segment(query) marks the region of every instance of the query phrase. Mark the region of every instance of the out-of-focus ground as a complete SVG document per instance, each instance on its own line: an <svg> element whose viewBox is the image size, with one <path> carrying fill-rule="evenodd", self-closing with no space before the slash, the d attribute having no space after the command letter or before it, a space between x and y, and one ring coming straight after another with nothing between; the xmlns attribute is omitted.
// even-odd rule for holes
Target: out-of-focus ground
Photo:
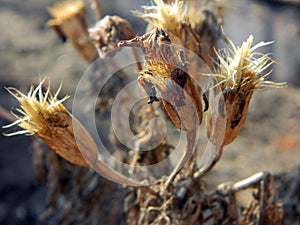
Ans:
<svg viewBox="0 0 300 225"><path fill-rule="evenodd" d="M224 27L225 33L238 45L252 33L255 38L256 42L275 40L274 44L263 49L267 52L272 52L274 59L280 63L273 66L274 71L272 77L276 81L288 81L288 88L256 92L251 103L248 118L242 133L234 143L226 147L220 161L210 173L204 177L213 185L226 181L237 181L259 171L269 171L273 173L287 172L297 167L300 163L300 92L299 88L300 84L300 6L279 5L275 7L255 1L234 1L226 8ZM69 43L63 44L51 29L44 25L49 18L46 9L54 2L50 0L39 1L35 0L29 0L21 2L16 0L0 0L0 106L8 110L17 105L15 100L5 92L3 86L15 86L25 91L29 84L37 83L39 78L48 76L55 88L60 81L64 82L63 93L73 94L78 81L88 65L83 62ZM39 224L38 215L44 208L45 188L36 183L30 155L30 137L19 136L11 137L5 137L0 134L0 224ZM130 9L140 9L140 5L146 1L136 1L128 0L122 1L112 0L110 1L101 1L106 14L118 14L130 20L138 30L138 34L142 33L145 24L131 16ZM0 127L9 122L4 118L0 117ZM71 99L66 104L71 107Z"/></svg>

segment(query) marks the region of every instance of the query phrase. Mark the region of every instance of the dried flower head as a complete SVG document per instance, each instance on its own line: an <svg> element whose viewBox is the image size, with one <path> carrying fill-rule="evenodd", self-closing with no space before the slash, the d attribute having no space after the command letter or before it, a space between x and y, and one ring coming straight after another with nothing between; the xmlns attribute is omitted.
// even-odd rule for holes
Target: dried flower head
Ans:
<svg viewBox="0 0 300 225"><path fill-rule="evenodd" d="M264 43L266 42L261 42L254 46L253 46L253 36L251 35L246 41L242 43L241 47L235 47L233 43L229 40L228 40L231 45L232 50L222 52L217 52L218 60L216 67L216 74L214 75L223 92L225 104L225 113L220 105L220 114L226 116L227 122L224 140L223 144L226 145L232 142L239 134L245 122L249 105L253 92L256 90L275 87L283 87L286 83L277 83L266 80L272 71L267 69L275 62L270 58L269 54L265 54L255 51L258 48L269 44L273 42ZM207 117L207 126L208 134L210 137L210 129L212 125L210 120L210 116L208 112Z"/></svg>
<svg viewBox="0 0 300 225"><path fill-rule="evenodd" d="M93 138L81 123L69 113L62 103L64 101L69 97L67 96L60 100L57 99L61 86L54 95L51 94L50 89L50 82L45 92L43 92L42 87L44 80L34 89L33 85L27 95L14 88L8 88L9 93L17 99L22 106L16 111L21 115L12 114L18 119L11 124L4 127L7 128L17 125L23 129L23 130L5 135L10 136L19 134L32 135L36 135L46 143L49 147L66 160L74 164L85 167L90 166L100 174L114 181L130 185L137 186L143 185L144 184L134 180L119 173L104 162L98 152L98 148ZM84 158L81 152L84 151ZM76 138L74 133L74 132L76 132Z"/></svg>
<svg viewBox="0 0 300 225"><path fill-rule="evenodd" d="M7 88L10 94L16 98L22 106L16 110L20 115L12 114L18 119L11 124L4 127L7 128L17 125L23 129L23 130L5 135L10 136L19 134L32 135L36 135L41 139L58 154L68 161L77 165L84 166L88 166L87 162L84 160L78 147L73 132L73 126L83 127L80 123L73 118L71 114L67 111L62 102L68 99L68 95L60 100L57 98L61 88L61 85L53 96L50 92L50 82L45 93L43 92L42 87L44 80L34 89L32 85L27 95L14 88ZM86 140L91 140L91 138L87 131L83 128L82 137L83 143L87 143Z"/></svg>
<svg viewBox="0 0 300 225"><path fill-rule="evenodd" d="M214 58L215 54L213 50L216 45L216 43L220 36L219 30L221 23L217 22L215 14L203 6L209 3L199 3L199 1L184 1L176 0L172 1L154 0L154 5L150 6L144 6L144 12L134 12L134 14L149 23L148 30L155 28L161 28L169 31L172 42L182 46L192 51L200 57L210 66L212 65L212 58ZM199 22L200 14L202 19Z"/></svg>
<svg viewBox="0 0 300 225"><path fill-rule="evenodd" d="M96 50L94 46L90 40L87 31L89 24L86 14L85 6L82 0L64 0L66 1L57 2L54 6L49 8L48 11L53 18L46 23L53 28L63 41L69 39L74 47L78 52L82 58L89 62L91 62L95 59L96 55Z"/></svg>
<svg viewBox="0 0 300 225"><path fill-rule="evenodd" d="M254 38L251 34L248 39L242 43L241 47L236 47L228 38L228 41L232 48L231 50L222 52L217 52L218 58L218 63L216 71L216 78L224 91L228 87L231 91L235 91L239 90L243 92L247 91L252 90L262 89L270 87L280 87L286 84L284 83L277 83L266 80L273 70L267 70L274 62L270 56L270 54L265 54L255 51L260 47L262 47L270 44L274 42L261 42L253 46L252 47Z"/></svg>
<svg viewBox="0 0 300 225"><path fill-rule="evenodd" d="M135 33L130 23L126 20L118 16L106 16L98 22L95 26L89 29L90 38L96 47L100 56L103 57L110 53L110 55L113 55L114 51L118 45L121 40L127 40L131 39L135 37Z"/></svg>
<svg viewBox="0 0 300 225"><path fill-rule="evenodd" d="M120 46L135 47L141 48L144 54L146 70L140 72L141 75L138 79L139 82L149 96L148 104L157 101L155 87L160 91L164 108L174 125L179 129L186 131L187 137L187 145L185 150L178 163L166 181L166 186L167 188L185 164L188 163L195 149L195 142L197 130L202 121L202 111L203 113L200 91L188 73L187 74L189 64L187 59L186 52L174 45L173 46L172 37L173 33L169 33L167 29L160 28L156 28L141 37L137 37L128 41L123 41L119 43Z"/></svg>
<svg viewBox="0 0 300 225"><path fill-rule="evenodd" d="M168 2L161 0L153 0L154 5L150 6L143 6L144 12L139 12L135 11L134 14L149 23L151 29L156 27L161 28L168 29L168 31L174 34L179 37L181 37L182 29L182 24L187 21L187 10L185 6L184 1L179 0L175 0L170 2Z"/></svg>
<svg viewBox="0 0 300 225"><path fill-rule="evenodd" d="M191 77L185 72L188 64L186 60L185 54L181 49L177 49L172 43L170 38L171 34L165 29L160 28L156 28L141 37L137 37L131 40L120 42L119 46L137 47L141 48L144 54L146 71L140 71L141 76L139 80L140 83L150 97L155 101L155 97L152 90L156 87L161 93L163 98L162 100L164 107L170 118L178 129L189 130L193 129L201 123L202 117L202 103L200 99L200 94ZM192 105L197 112L196 116L194 114ZM153 101L148 102L152 103Z"/></svg>

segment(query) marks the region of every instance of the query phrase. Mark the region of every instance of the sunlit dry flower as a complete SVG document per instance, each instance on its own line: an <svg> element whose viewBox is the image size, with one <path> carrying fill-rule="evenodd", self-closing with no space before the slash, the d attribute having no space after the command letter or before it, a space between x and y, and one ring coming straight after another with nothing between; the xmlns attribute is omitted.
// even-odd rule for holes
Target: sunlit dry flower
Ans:
<svg viewBox="0 0 300 225"><path fill-rule="evenodd" d="M253 93L256 90L275 87L281 87L285 85L285 83L277 83L266 80L272 71L268 68L275 62L270 58L270 54L265 54L255 51L260 47L270 44L271 42L261 42L253 46L253 36L251 35L246 41L242 43L241 47L235 47L233 43L229 40L232 49L224 52L217 52L218 59L215 77L223 92L225 104L225 112L222 112L222 106L220 106L220 114L226 116L227 122L224 140L224 145L231 143L239 134L243 126L246 119L249 103ZM211 126L209 112L207 115L207 125L208 135L210 135L210 128Z"/></svg>
<svg viewBox="0 0 300 225"><path fill-rule="evenodd" d="M154 0L152 6L143 6L144 12L134 12L135 15L145 20L149 24L148 31L156 27L168 30L170 34L172 42L180 45L190 50L202 58L203 61L211 67L213 63L211 58L215 58L215 54L214 50L221 35L220 28L222 21L216 14L217 4L209 4L215 1L207 1L203 2L199 1L186 1L176 0L172 1Z"/></svg>
<svg viewBox="0 0 300 225"><path fill-rule="evenodd" d="M156 27L160 28L169 29L167 30L180 38L182 34L182 23L187 22L187 10L183 0L175 0L167 3L162 0L153 0L154 5L148 6L143 6L144 12L139 12L135 11L134 14L148 22L150 26L150 30Z"/></svg>
<svg viewBox="0 0 300 225"><path fill-rule="evenodd" d="M49 20L47 24L53 27L53 28L62 39L64 41L67 39L69 39L74 47L78 52L86 61L91 62L95 59L96 55L96 50L94 46L90 40L87 31L89 24L86 14L85 6L82 0L67 0L58 2L52 7L48 9L49 12L53 19Z"/></svg>
<svg viewBox="0 0 300 225"><path fill-rule="evenodd" d="M61 86L53 96L50 92L50 82L45 93L43 92L42 87L44 80L35 88L32 86L27 95L14 88L8 88L9 93L17 99L22 106L16 110L19 115L13 114L17 119L16 121L11 124L4 127L7 128L17 125L23 129L14 133L6 134L7 136L18 135L16 134L34 135L38 136L58 154L68 161L77 165L84 166L89 166L83 158L81 153L77 145L73 132L73 127L76 126L82 128L81 140L76 141L89 144L89 140L93 142L89 134L78 121L73 118L71 114L67 111L62 102L69 98L67 96L58 101L58 96Z"/></svg>

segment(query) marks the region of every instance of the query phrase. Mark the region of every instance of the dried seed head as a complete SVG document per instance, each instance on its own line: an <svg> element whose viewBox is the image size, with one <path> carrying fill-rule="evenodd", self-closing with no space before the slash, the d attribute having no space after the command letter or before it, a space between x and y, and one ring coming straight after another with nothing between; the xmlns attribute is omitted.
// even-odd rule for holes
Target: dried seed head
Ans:
<svg viewBox="0 0 300 225"><path fill-rule="evenodd" d="M32 135L36 135L58 154L66 160L74 164L85 167L89 166L97 172L112 181L133 186L145 186L144 182L134 180L120 173L111 166L115 166L109 163L99 154L97 145L92 137L82 124L67 111L62 102L68 98L67 96L60 100L57 99L60 89L60 87L54 96L50 92L50 83L44 93L42 89L44 79L36 88L32 87L27 95L25 95L18 90L13 88L8 88L9 93L15 97L20 102L21 106L17 111L20 115L12 114L18 119L13 123L4 127L7 128L17 125L25 130L23 130L5 135L10 136L19 134ZM82 152L84 152L84 156L83 158Z"/></svg>
<svg viewBox="0 0 300 225"><path fill-rule="evenodd" d="M194 130L201 123L202 117L202 104L199 96L201 96L192 79L185 71L187 64L185 54L181 49L177 49L176 45L172 45L172 34L169 34L167 30L160 28L156 28L141 37L135 38L129 41L123 41L118 44L121 46L136 47L140 47L144 53L146 71L140 71L141 77L139 78L141 83L148 83L159 89L163 98L162 100L166 111L176 127L183 130Z"/></svg>
<svg viewBox="0 0 300 225"><path fill-rule="evenodd" d="M97 154L97 147L96 149L92 138L82 125L75 119L72 116L66 109L62 103L64 101L69 98L67 96L60 100L57 99L61 86L53 96L50 92L50 82L44 94L42 90L43 80L35 89L33 85L27 95L14 88L8 88L9 93L17 99L22 106L17 111L20 115L12 114L18 119L11 124L4 127L7 128L17 125L23 129L23 130L5 135L10 136L19 134L32 135L36 135L41 139L58 154L68 161L77 165L84 166L88 166L87 162L83 158L79 149L78 150L77 142L86 143L82 145L89 149L91 154ZM73 132L73 126L79 127L82 132L82 140L75 139Z"/></svg>
<svg viewBox="0 0 300 225"><path fill-rule="evenodd" d="M241 47L235 47L233 43L229 40L232 50L226 51L222 53L217 51L218 61L215 77L223 92L224 96L225 105L220 106L220 114L226 116L227 122L224 140L224 145L231 143L239 134L245 122L249 105L253 92L257 90L274 87L282 87L287 83L277 83L264 80L269 76L272 71L267 69L275 62L270 58L269 54L264 54L255 51L258 48L269 44L273 42L264 43L266 42L261 42L252 47L253 41L253 36L251 35L246 41L242 43ZM208 136L210 136L210 129L212 125L210 119L209 111L207 117L207 126ZM225 113L223 111L225 107Z"/></svg>
<svg viewBox="0 0 300 225"><path fill-rule="evenodd" d="M47 10L53 18L46 23L53 28L62 39L64 41L67 39L69 39L74 47L78 52L86 61L91 62L95 59L96 55L96 50L89 38L87 31L89 24L86 14L85 8L84 4L82 0L67 0L57 3L52 7Z"/></svg>
<svg viewBox="0 0 300 225"><path fill-rule="evenodd" d="M151 31L147 33L140 37L133 38L132 40L126 41L120 41L119 46L137 47L141 48L144 54L145 58L145 65L148 71L150 71L155 76L165 78L169 78L172 71L177 67L181 68L186 63L181 53L181 51L177 51L171 43L171 38L175 36L169 33L166 29L156 28Z"/></svg>
<svg viewBox="0 0 300 225"><path fill-rule="evenodd" d="M126 20L118 16L106 16L98 22L95 26L89 29L90 38L96 47L100 56L100 57L104 57L108 53L113 53L118 44L121 40L127 40L131 39L135 37L135 33L130 23Z"/></svg>
<svg viewBox="0 0 300 225"><path fill-rule="evenodd" d="M143 6L144 12L139 12L135 11L133 14L143 19L149 23L151 29L156 27L168 29L168 31L174 34L179 37L181 37L182 31L182 24L187 21L187 10L185 6L184 1L179 0L175 0L168 3L162 0L153 0L154 5L150 6Z"/></svg>

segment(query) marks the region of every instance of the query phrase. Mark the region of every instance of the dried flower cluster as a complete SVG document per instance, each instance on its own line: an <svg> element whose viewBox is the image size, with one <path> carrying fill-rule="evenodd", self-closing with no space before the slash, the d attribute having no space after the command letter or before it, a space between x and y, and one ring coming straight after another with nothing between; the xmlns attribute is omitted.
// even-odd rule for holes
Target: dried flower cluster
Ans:
<svg viewBox="0 0 300 225"><path fill-rule="evenodd" d="M48 24L52 26L64 40L68 38L85 60L93 62L97 51L101 58L113 58L121 47L141 48L146 62L142 65L137 65L139 77L138 81L149 97L147 106L138 103L139 115L134 119L130 118L131 126L139 138L133 141L135 148L131 152L117 151L122 145L115 140L116 136L112 135L110 140L116 149L115 155L119 154L122 162L128 163L132 166L140 166L146 163L153 164L168 157L174 146L169 145L167 138L150 153L139 153L139 149L151 142L153 133L147 130L147 123L159 113L157 105L152 103L161 101L164 110L175 127L186 133L187 145L178 163L168 177L160 180L160 182L142 190L137 188L125 190L127 194L123 211L126 213L124 221L137 224L197 224L216 223L230 224L252 220L258 222L271 221L278 225L282 217L281 207L277 205L270 175L263 173L246 182L224 187L212 194L208 194L205 184L200 178L218 162L224 146L234 141L239 134L246 120L249 104L254 91L269 88L283 87L286 83L277 83L266 80L271 73L270 66L274 63L269 54L259 53L257 49L271 43L261 42L253 46L253 36L249 37L240 47L236 47L222 32L222 24L221 7L213 0L204 2L173 0L168 1L154 0L152 5L143 7L144 12L133 12L149 24L146 34L135 38L135 31L128 21L117 16L105 16L93 27L88 30L89 25L84 4L79 0L69 0L48 9L53 18ZM32 87L26 96L14 88L7 89L21 103L21 108L17 110L20 115L14 115L18 120L6 127L17 125L23 129L8 135L23 134L36 135L46 143L57 153L69 162L83 166L89 165L82 156L78 146L85 148L90 154L89 159L100 159L93 139L83 126L65 108L62 103L68 97L58 100L59 89L54 96L50 92L50 84L44 92L41 81L37 88ZM196 76L203 76L203 80L208 77L215 82L209 89L221 92L222 97L218 107L218 117L227 120L224 136L209 165L201 172L194 154L198 127L202 122L202 118L206 113L206 122L207 136L212 140L219 137L214 137L215 124L213 111L207 101L208 96L195 81ZM257 188L249 210L242 210L244 206L238 205L234 193L253 187ZM133 186L143 184L125 177L102 164L96 164L92 168L99 168L112 180L126 183ZM200 73L192 60L197 55L212 71L210 75ZM218 51L217 42L223 40L231 46L228 50ZM82 133L78 141L74 136L74 126L79 127ZM125 92L122 103L126 109L128 97ZM102 64L102 68L94 67L100 75L106 66ZM122 79L126 80L126 72L121 70ZM157 128L162 132L161 123ZM107 105L112 106L111 102L107 100ZM98 106L103 110L110 108ZM112 81L122 83L120 79ZM121 86L117 85L113 88L117 89ZM276 216L273 212L280 212Z"/></svg>

